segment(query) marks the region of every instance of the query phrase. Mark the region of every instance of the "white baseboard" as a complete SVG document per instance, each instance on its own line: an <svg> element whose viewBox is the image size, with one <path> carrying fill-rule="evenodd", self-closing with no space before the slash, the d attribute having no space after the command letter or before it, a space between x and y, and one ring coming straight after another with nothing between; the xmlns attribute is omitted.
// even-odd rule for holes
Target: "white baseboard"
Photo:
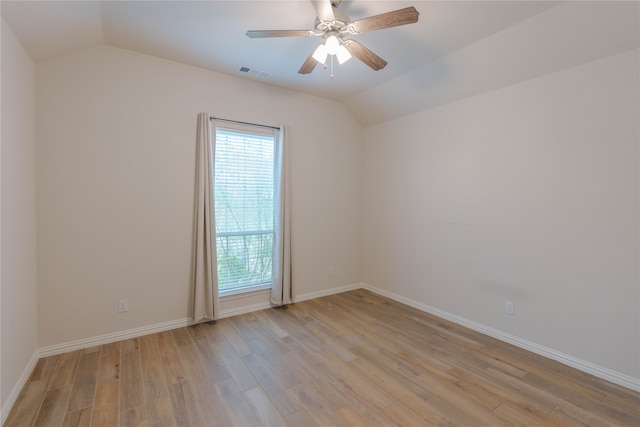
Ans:
<svg viewBox="0 0 640 427"><path fill-rule="evenodd" d="M39 351L36 348L36 350L27 364L21 375L11 391L1 409L0 422L0 426L3 426L9 414L19 395L30 376L40 357Z"/></svg>
<svg viewBox="0 0 640 427"><path fill-rule="evenodd" d="M95 346L119 341L192 325L195 324L191 318L185 318L152 325L97 336L54 345L43 347L38 350L39 357L45 357ZM297 295L294 300L298 302L362 288L365 284L359 283L343 286L315 292ZM224 310L219 313L218 319L239 315L270 308L271 306L268 299L264 302L257 303Z"/></svg>
<svg viewBox="0 0 640 427"><path fill-rule="evenodd" d="M498 330L464 318L427 305L394 293L368 284L362 284L362 288L423 311L508 343L548 358L624 387L640 392L640 379L629 376L577 358Z"/></svg>
<svg viewBox="0 0 640 427"><path fill-rule="evenodd" d="M40 348L39 351L40 357L44 357L105 344L165 331L191 325L194 323L191 318L185 318L161 323L153 325L126 330L73 341Z"/></svg>
<svg viewBox="0 0 640 427"><path fill-rule="evenodd" d="M356 284L347 285L314 292L297 295L294 298L294 302L301 302L307 300L318 298L349 291L364 288L366 284L362 283L354 283Z"/></svg>
<svg viewBox="0 0 640 427"><path fill-rule="evenodd" d="M268 300L267 301L239 307L223 310L221 310L217 318L220 319L239 315L262 310L267 309L271 307L271 305Z"/></svg>

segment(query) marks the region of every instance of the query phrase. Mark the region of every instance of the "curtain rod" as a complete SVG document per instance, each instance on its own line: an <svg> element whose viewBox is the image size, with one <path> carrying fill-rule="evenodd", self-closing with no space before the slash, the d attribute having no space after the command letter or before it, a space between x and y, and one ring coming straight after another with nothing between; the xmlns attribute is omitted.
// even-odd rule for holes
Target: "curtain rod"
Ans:
<svg viewBox="0 0 640 427"><path fill-rule="evenodd" d="M219 118L211 116L210 115L210 120L217 120L234 123L239 124L268 128L273 129L280 130L280 127L265 125L258 124L246 122L227 119Z"/></svg>

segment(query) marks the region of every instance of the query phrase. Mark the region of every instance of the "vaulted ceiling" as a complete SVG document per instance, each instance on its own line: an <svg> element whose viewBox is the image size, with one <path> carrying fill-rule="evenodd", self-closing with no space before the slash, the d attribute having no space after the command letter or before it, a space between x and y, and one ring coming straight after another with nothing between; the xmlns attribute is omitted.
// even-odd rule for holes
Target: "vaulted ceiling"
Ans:
<svg viewBox="0 0 640 427"><path fill-rule="evenodd" d="M247 30L282 29L313 29L316 12L310 0L264 1L3 1L1 5L2 17L37 63L84 48L105 44L147 54L343 102L363 124L369 125L584 62L638 46L638 2L448 1L383 1L343 0L337 10L349 16L352 21L413 5L421 15L417 23L356 35L356 39L388 62L387 68L375 72L355 58L334 68L335 79L319 66L309 75L300 75L297 71L319 41L316 37L249 39L245 34ZM238 72L244 66L267 77Z"/></svg>

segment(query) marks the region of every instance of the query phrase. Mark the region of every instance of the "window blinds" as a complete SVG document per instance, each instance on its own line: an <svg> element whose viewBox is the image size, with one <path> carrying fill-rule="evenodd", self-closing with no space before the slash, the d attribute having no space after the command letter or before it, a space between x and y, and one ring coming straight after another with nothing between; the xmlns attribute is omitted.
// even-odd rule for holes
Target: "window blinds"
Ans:
<svg viewBox="0 0 640 427"><path fill-rule="evenodd" d="M220 127L216 127L214 195L216 239L218 262L218 284L220 292L254 286L271 282L274 206L274 160L275 130L258 129L254 132Z"/></svg>

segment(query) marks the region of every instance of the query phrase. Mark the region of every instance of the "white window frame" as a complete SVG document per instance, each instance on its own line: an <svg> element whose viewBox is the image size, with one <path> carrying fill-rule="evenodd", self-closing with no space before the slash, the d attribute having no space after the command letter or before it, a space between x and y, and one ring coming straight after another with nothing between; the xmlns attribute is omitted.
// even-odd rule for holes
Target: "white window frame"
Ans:
<svg viewBox="0 0 640 427"><path fill-rule="evenodd" d="M243 134L265 136L273 137L274 145L274 163L275 161L275 145L281 129L258 125L254 125L247 123L239 123L222 121L214 124L213 132L217 135L217 130L221 129L228 132ZM262 282L251 285L227 289L219 289L218 294L221 300L225 301L257 295L270 293L272 286L272 279L267 282ZM229 232L217 233L217 226L216 228L216 244L219 235L228 236L239 234L246 234L241 232ZM215 175L212 179L214 184L214 195L215 193ZM273 185L276 186L275 175ZM216 268L219 262L216 258ZM269 232L273 235L274 229ZM270 230L257 230L268 232ZM216 137L216 147L218 142Z"/></svg>

